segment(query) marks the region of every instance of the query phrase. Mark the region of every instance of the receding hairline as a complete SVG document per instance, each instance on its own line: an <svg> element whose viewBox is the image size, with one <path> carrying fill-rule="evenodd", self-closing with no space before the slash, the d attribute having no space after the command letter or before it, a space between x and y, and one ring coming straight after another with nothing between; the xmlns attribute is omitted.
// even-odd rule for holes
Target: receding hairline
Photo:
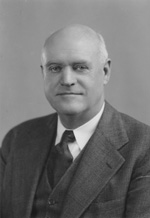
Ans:
<svg viewBox="0 0 150 218"><path fill-rule="evenodd" d="M98 33L88 26L79 24L72 24L74 25L70 25L57 30L58 31L53 32L45 41L44 45L42 49L42 53L43 53L50 42L56 39L61 36L71 36L75 38L76 37L78 41L80 38L84 38L91 41L94 44L98 45L99 51L101 54L101 49L103 50L102 53L104 53L105 59L109 58L108 57L108 55L106 47L105 42L101 34Z"/></svg>
<svg viewBox="0 0 150 218"><path fill-rule="evenodd" d="M59 29L51 34L45 41L43 48L46 48L47 44L49 44L50 41L56 38L58 37L56 36L63 35L73 35L73 36L78 38L82 37L96 41L99 40L99 34L96 32L91 28L87 26L79 24L73 24L75 25L70 25L63 28Z"/></svg>

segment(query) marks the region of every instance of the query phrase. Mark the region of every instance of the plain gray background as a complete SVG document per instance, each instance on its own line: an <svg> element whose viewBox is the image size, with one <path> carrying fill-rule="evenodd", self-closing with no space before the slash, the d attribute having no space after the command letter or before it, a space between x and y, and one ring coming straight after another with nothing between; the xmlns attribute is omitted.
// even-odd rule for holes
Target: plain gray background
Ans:
<svg viewBox="0 0 150 218"><path fill-rule="evenodd" d="M141 121L150 125L150 39L150 0L46 0L0 0L0 93L0 142L9 129L21 122L34 117L41 116L51 113L52 109L49 105L44 95L42 75L40 69L40 54L45 38L54 31L68 24L77 23L88 25L102 34L105 39L110 58L112 59L112 72L111 79L106 88L106 98L117 109L130 115Z"/></svg>

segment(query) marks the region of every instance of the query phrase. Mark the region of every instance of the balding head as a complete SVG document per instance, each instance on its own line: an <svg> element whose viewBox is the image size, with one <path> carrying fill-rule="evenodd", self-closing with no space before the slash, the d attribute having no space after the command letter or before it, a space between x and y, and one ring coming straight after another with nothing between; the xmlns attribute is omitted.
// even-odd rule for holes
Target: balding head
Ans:
<svg viewBox="0 0 150 218"><path fill-rule="evenodd" d="M42 68L44 83L45 94L52 107L56 110L60 117L63 124L66 128L76 128L82 125L96 115L100 110L103 104L104 100L104 86L108 83L110 75L110 60L107 59L108 55L105 46L105 44L101 36L99 35L93 30L88 27L81 25L72 25L59 30L51 35L46 41L44 45L42 56Z"/></svg>
<svg viewBox="0 0 150 218"><path fill-rule="evenodd" d="M64 28L58 30L48 37L46 40L42 50L42 64L45 58L44 55L45 50L56 43L56 44L61 40L67 41L68 44L70 38L70 44L72 40L77 41L82 41L80 40L89 41L87 42L92 44L91 45L95 46L95 47L100 58L100 62L103 63L105 63L108 58L108 54L104 40L102 36L94 31L94 30L87 26L78 24L73 24L75 25L70 25Z"/></svg>

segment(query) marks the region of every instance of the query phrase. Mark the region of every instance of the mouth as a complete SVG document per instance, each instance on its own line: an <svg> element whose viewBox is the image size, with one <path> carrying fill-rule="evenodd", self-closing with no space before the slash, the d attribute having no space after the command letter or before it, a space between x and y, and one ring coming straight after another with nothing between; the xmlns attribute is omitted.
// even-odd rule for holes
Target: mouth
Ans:
<svg viewBox="0 0 150 218"><path fill-rule="evenodd" d="M58 96L62 96L75 95L82 95L82 93L68 92L64 92L56 94Z"/></svg>

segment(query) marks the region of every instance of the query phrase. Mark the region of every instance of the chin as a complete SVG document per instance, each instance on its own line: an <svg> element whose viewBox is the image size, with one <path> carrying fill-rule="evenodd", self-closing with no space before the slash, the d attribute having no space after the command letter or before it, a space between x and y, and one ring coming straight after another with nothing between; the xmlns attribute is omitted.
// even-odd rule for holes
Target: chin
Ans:
<svg viewBox="0 0 150 218"><path fill-rule="evenodd" d="M65 115L71 116L75 115L79 113L77 110L70 110L66 109L68 110L62 110L59 112L58 113Z"/></svg>
<svg viewBox="0 0 150 218"><path fill-rule="evenodd" d="M71 116L79 114L83 112L83 110L80 110L82 109L76 106L77 107L68 107L70 106L66 107L60 108L57 110L56 111L60 114Z"/></svg>

